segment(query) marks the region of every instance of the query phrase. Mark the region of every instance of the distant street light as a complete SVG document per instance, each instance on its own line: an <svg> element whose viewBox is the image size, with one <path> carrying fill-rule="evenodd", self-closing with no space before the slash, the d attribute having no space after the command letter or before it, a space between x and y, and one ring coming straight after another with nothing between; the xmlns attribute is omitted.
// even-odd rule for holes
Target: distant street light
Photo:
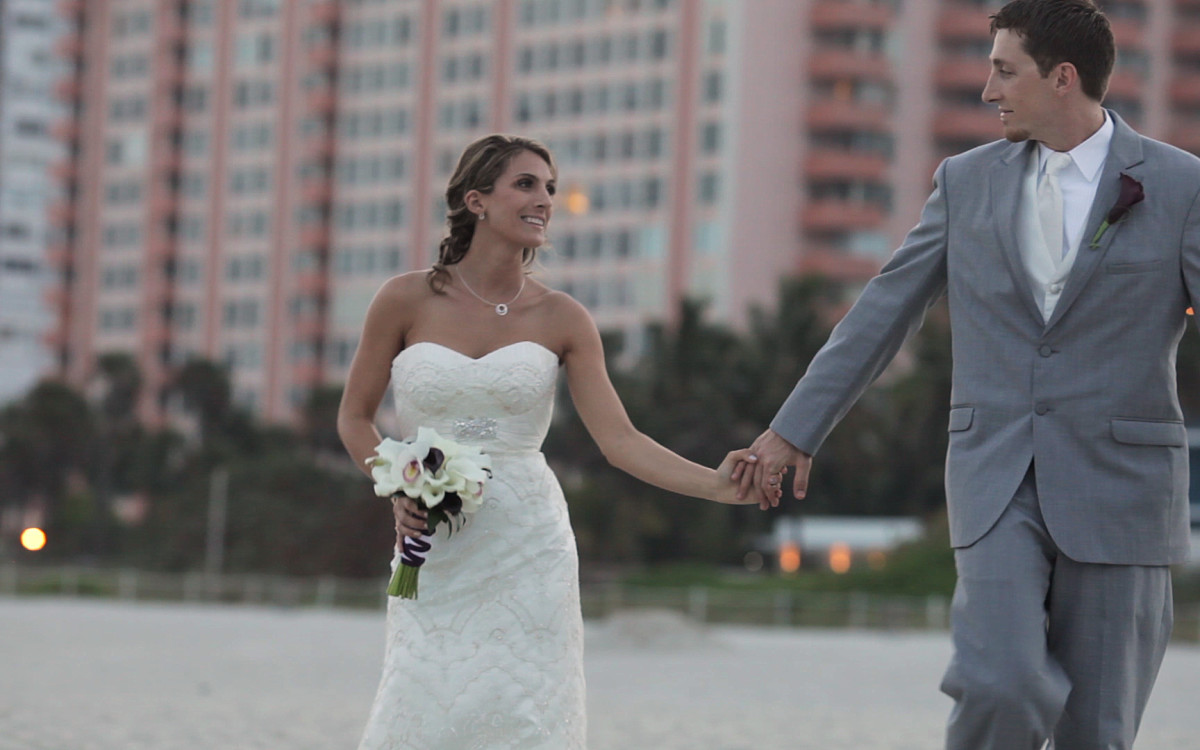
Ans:
<svg viewBox="0 0 1200 750"><path fill-rule="evenodd" d="M42 529L34 527L24 529L20 537L21 544L26 550L33 551L38 551L44 548L47 540L46 535Z"/></svg>

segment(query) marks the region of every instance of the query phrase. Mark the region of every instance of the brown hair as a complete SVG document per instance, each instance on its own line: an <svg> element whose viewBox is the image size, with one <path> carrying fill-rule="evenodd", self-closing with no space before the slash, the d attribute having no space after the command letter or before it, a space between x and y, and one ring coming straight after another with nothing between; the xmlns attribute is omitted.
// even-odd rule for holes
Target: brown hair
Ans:
<svg viewBox="0 0 1200 750"><path fill-rule="evenodd" d="M474 234L477 218L466 208L465 195L473 190L489 195L494 189L496 181L507 168L514 157L525 150L542 158L556 176L557 169L549 149L536 140L511 135L493 134L477 139L464 150L450 179L446 193L448 235L440 242L438 259L426 278L434 292L440 293L449 279L447 267L460 262L467 253ZM526 265L531 264L536 256L536 248L524 248L523 259Z"/></svg>

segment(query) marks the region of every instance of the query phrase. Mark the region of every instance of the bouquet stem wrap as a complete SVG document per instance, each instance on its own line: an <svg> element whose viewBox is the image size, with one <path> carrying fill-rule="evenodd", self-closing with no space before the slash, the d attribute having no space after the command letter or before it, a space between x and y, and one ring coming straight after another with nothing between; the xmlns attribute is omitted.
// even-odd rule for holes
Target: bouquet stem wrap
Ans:
<svg viewBox="0 0 1200 750"><path fill-rule="evenodd" d="M421 566L425 563L426 555L432 546L430 534L423 534L418 537L404 537L401 544L401 551L400 560L387 588L388 595L408 599L417 599L419 571Z"/></svg>

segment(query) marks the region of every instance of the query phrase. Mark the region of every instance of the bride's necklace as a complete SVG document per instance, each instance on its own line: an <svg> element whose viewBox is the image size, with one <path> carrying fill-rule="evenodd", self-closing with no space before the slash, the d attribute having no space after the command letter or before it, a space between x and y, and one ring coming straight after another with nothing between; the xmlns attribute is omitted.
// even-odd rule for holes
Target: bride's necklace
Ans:
<svg viewBox="0 0 1200 750"><path fill-rule="evenodd" d="M498 316L504 316L508 314L510 305L516 301L522 293L525 287L526 277L522 274L521 284L516 295L506 303L496 303L485 299L477 293L468 285L463 276L459 272L458 277L467 291L478 300L494 308L495 312Z"/></svg>

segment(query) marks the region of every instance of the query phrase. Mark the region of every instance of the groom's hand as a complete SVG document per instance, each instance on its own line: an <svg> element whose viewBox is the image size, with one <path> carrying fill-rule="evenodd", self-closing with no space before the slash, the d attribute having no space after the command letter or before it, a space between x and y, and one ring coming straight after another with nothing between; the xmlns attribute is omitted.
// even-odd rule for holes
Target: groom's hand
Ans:
<svg viewBox="0 0 1200 750"><path fill-rule="evenodd" d="M752 492L758 494L760 507L778 506L780 485L787 467L792 465L796 468L793 483L793 496L800 500L806 495L808 478L813 457L798 449L769 428L755 440L750 450L758 458L755 464L739 464L732 479L741 481L737 497L741 498Z"/></svg>

